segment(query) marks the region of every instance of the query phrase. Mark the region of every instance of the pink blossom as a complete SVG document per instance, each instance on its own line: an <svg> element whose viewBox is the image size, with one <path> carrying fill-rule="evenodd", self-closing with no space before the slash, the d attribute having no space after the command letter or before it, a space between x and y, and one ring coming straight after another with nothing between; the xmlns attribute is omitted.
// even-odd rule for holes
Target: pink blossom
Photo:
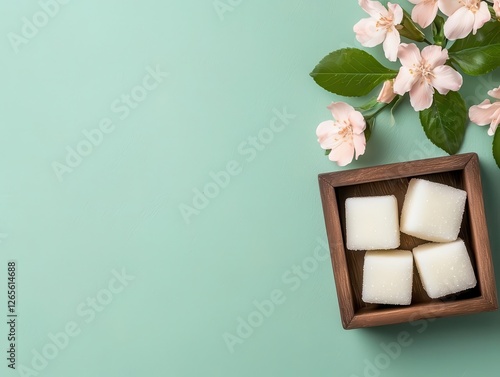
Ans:
<svg viewBox="0 0 500 377"><path fill-rule="evenodd" d="M491 136L493 136L500 122L500 101L495 102L491 103L489 99L485 99L481 104L472 106L469 110L469 116L470 120L478 125L482 126L490 124L490 127L487 133ZM489 91L488 95L496 99L500 99L500 87Z"/></svg>
<svg viewBox="0 0 500 377"><path fill-rule="evenodd" d="M494 0L494 3L493 8L495 12L497 18L500 19L500 0Z"/></svg>
<svg viewBox="0 0 500 377"><path fill-rule="evenodd" d="M348 104L343 102L333 102L327 107L331 112L334 120L327 120L318 125L316 132L321 148L327 150L331 149L329 155L329 159L336 162L340 166L344 166L352 162L354 154L356 159L365 152L366 141L364 133L366 125L363 115Z"/></svg>
<svg viewBox="0 0 500 377"><path fill-rule="evenodd" d="M377 101L383 103L389 103L396 97L396 93L394 93L394 80L388 80L386 81L385 81L381 90L377 98Z"/></svg>
<svg viewBox="0 0 500 377"><path fill-rule="evenodd" d="M412 20L418 24L423 28L427 27L433 22L436 17L438 9L438 0L409 0L411 3L417 5L413 9L411 14Z"/></svg>
<svg viewBox="0 0 500 377"><path fill-rule="evenodd" d="M442 95L446 95L450 90L458 91L462 84L462 77L456 70L444 64L448 59L448 51L438 46L432 45L426 47L420 52L418 48L415 44L401 44L398 55L402 65L396 78L394 84L394 92L400 95L409 92L411 104L416 111L420 111L429 108L433 101L434 88Z"/></svg>
<svg viewBox="0 0 500 377"><path fill-rule="evenodd" d="M398 47L401 41L399 32L395 26L402 22L403 16L403 9L397 4L388 3L388 10L379 1L359 0L359 4L371 17L360 20L353 28L357 39L364 47L373 47L382 43L386 58L391 61L396 61L397 57Z"/></svg>
<svg viewBox="0 0 500 377"><path fill-rule="evenodd" d="M491 15L486 2L478 0L438 0L438 4L439 8L448 18L445 23L444 28L444 34L448 39L453 40L464 38L471 33L476 34L477 30L482 27L485 23L491 19Z"/></svg>

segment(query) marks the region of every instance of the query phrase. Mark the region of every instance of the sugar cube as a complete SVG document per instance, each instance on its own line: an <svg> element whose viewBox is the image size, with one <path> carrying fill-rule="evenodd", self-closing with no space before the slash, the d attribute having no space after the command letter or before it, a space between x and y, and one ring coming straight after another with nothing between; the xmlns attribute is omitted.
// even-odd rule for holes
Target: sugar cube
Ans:
<svg viewBox="0 0 500 377"><path fill-rule="evenodd" d="M364 260L363 275L362 298L364 302L371 303L401 305L409 305L411 302L413 274L413 257L411 251L401 250L393 250L389 251L367 251Z"/></svg>
<svg viewBox="0 0 500 377"><path fill-rule="evenodd" d="M425 180L413 178L410 182L403 205L400 225L401 232L414 236L421 239L438 242L447 242L456 240L458 236L464 211L467 194L466 191L446 185Z"/></svg>
<svg viewBox="0 0 500 377"><path fill-rule="evenodd" d="M392 249L399 247L400 243L400 237L397 198L393 195L386 196L358 197L347 198L345 202L346 224L346 244L348 249L353 250L369 250Z"/></svg>
<svg viewBox="0 0 500 377"><path fill-rule="evenodd" d="M429 243L421 245L413 249L413 253L416 265L424 288L430 298L437 298L462 291L476 286L477 282L468 252L464 243L461 239L447 243Z"/></svg>

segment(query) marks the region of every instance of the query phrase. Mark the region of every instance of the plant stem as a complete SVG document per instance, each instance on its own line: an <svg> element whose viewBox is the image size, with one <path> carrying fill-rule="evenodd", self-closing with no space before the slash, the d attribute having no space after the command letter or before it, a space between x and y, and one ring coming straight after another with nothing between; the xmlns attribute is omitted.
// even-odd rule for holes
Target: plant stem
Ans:
<svg viewBox="0 0 500 377"><path fill-rule="evenodd" d="M364 111L362 111L363 116L366 118L371 118L375 117L390 104L388 103L377 102L373 107Z"/></svg>

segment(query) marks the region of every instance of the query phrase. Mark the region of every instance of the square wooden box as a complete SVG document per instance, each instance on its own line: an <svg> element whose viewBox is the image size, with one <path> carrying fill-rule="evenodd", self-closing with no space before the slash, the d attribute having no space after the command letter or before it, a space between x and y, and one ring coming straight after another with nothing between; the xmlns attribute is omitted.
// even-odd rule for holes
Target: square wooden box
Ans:
<svg viewBox="0 0 500 377"><path fill-rule="evenodd" d="M400 323L413 321L424 318L442 317L497 310L498 304L494 274L484 209L478 156L474 153L378 166L347 171L321 174L318 176L335 282L343 327L350 329ZM397 197L400 215L409 180L413 177L417 177L449 185L467 191L467 202L459 237L463 239L467 247L478 282L475 288L438 299L430 299L424 291L415 267L411 305L405 306L366 304L361 299L362 279L364 252L347 250L345 243L345 201L347 197L385 195L393 194ZM421 243L429 242L401 233L401 249L410 250Z"/></svg>

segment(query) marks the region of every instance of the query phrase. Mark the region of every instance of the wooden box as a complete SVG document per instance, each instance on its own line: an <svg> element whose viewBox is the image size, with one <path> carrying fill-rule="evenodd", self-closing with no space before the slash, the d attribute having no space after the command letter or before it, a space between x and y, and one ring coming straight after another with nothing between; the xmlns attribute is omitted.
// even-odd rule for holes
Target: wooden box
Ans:
<svg viewBox="0 0 500 377"><path fill-rule="evenodd" d="M424 318L442 317L496 310L498 305L495 281L484 209L478 156L474 153L393 164L339 172L321 174L318 176L325 221L342 323L344 329L350 329L408 322ZM470 255L478 283L475 288L438 299L430 299L423 289L415 267L411 305L405 306L366 304L361 299L364 252L347 250L345 243L345 201L347 197L385 195L393 194L397 197L400 215L409 180L413 177L417 177L449 185L467 191L467 202L459 237L463 239ZM410 250L420 244L427 242L402 233L400 249Z"/></svg>

